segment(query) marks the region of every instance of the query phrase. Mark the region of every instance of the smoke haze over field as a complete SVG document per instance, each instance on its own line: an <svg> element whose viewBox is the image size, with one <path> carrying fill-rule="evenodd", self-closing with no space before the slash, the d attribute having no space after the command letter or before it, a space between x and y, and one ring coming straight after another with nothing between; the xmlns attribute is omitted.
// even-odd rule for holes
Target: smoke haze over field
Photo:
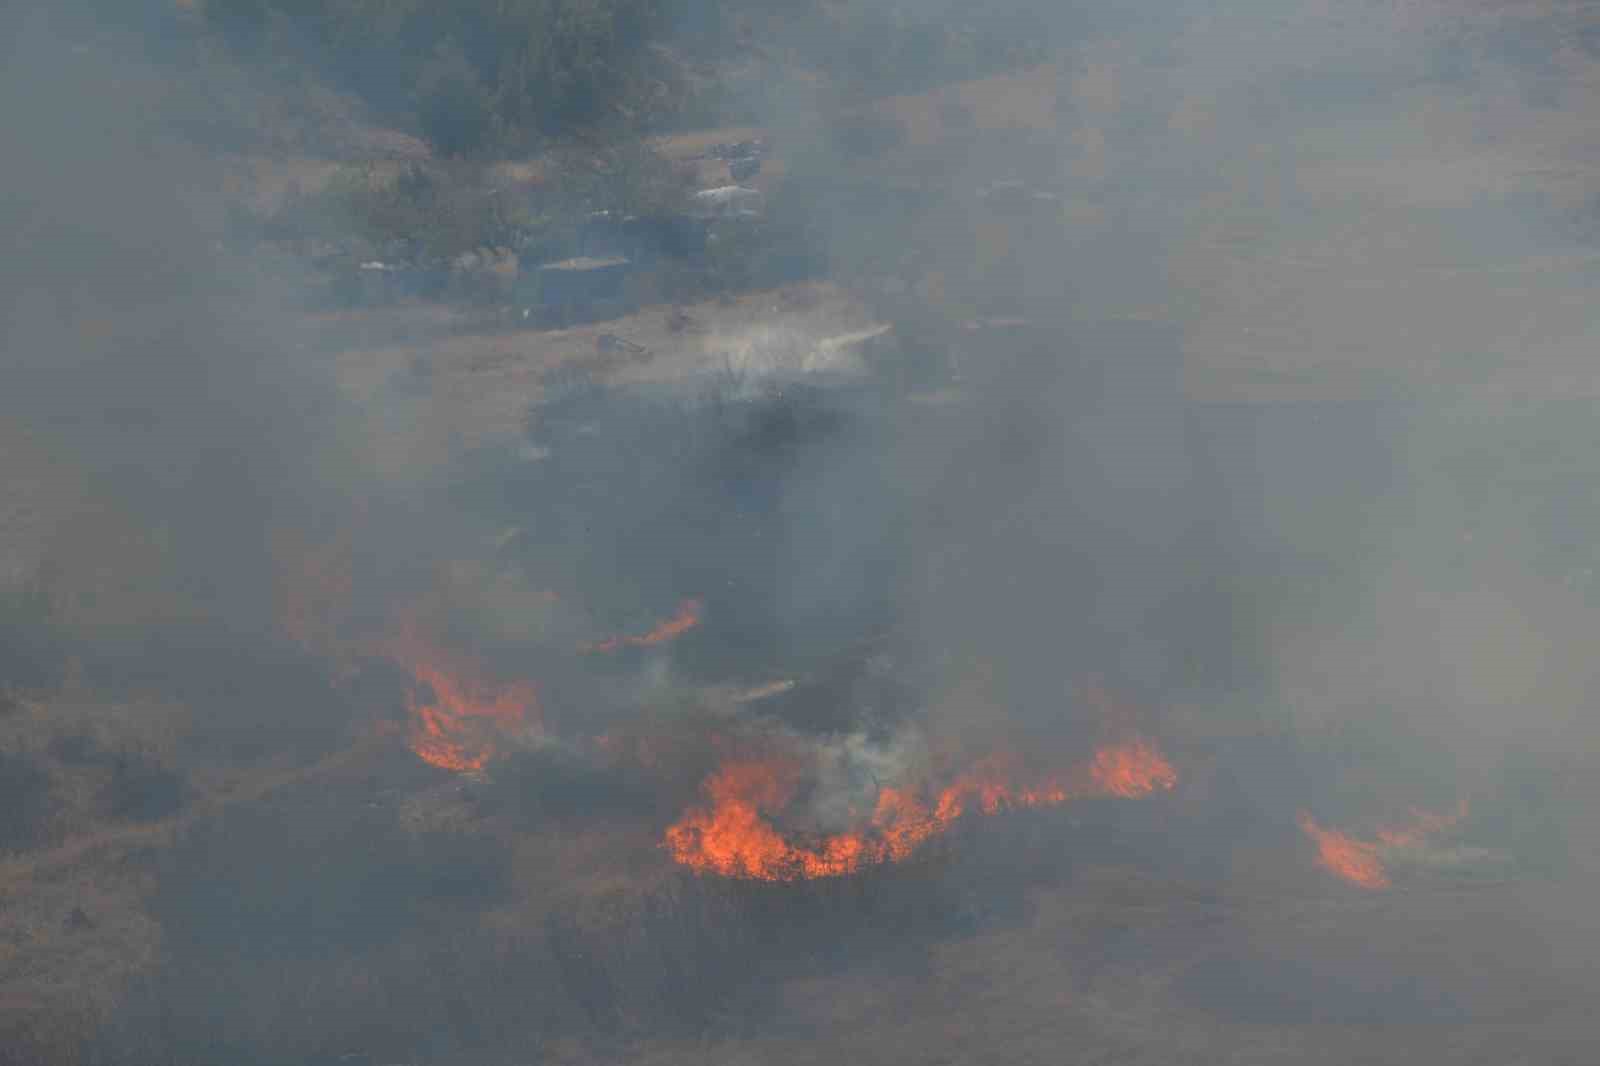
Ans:
<svg viewBox="0 0 1600 1066"><path fill-rule="evenodd" d="M1007 1033L1056 1012L1132 1061L1171 1061L1171 1038L1261 1062L1311 1054L1319 1025L1427 1030L1368 1057L1395 1062L1438 1038L1430 1024L1519 1026L1545 1008L1581 1019L1594 980L1580 958L1599 930L1579 898L1600 864L1593 818L1600 436L1596 428L1593 94L1600 85L1593 16L1551 5L1208 2L1124 6L859 2L782 12L751 2L561 5L562 63L511 33L530 6L466 4L449 12L402 4L371 35L417 51L375 73L358 3L210 2L97 22L94 4L13 22L0 72L0 447L13 490L0 508L0 756L0 792L46 812L0 826L19 914L117 956L84 1061L484 1061L520 1040L556 1061L655 1040L817 1046L843 990L879 980L928 1016L995 1009ZM579 178L656 206L726 164L683 157L694 125L765 133L761 218L710 223L703 259L658 252L615 316L540 323L539 262L607 264L575 238ZM217 132L258 93L315 130L365 126L465 157L349 168L262 215L224 180L318 148ZM439 233L374 236L411 210L479 220L509 251L440 258L442 302L321 306L325 244L374 281L424 267ZM962 948L1051 963L1071 1010L988 991L1004 968L952 970ZM61 948L18 985L73 988ZM206 125L187 82L239 87ZM105 886L85 839L133 856ZM491 178L497 152L546 181ZM587 174L561 160L624 145Z"/></svg>
<svg viewBox="0 0 1600 1066"><path fill-rule="evenodd" d="M108 51L102 42L74 45L36 19L8 40L4 98L6 150L4 324L4 417L85 482L82 514L59 516L84 537L50 537L69 585L77 567L156 569L119 575L129 585L161 586L217 621L259 630L271 623L266 532L276 523L316 514L328 505L327 469L335 462L332 380L290 345L274 283L223 252L216 164L200 148L177 141L162 122L163 83L145 66ZM155 554L118 561L86 558L82 554L117 553L119 540L156 542ZM172 610L158 592L144 602L143 610Z"/></svg>

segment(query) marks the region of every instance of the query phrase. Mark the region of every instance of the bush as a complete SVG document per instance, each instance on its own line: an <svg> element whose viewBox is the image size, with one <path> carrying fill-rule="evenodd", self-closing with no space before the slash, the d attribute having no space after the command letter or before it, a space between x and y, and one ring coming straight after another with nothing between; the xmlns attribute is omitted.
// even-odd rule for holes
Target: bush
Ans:
<svg viewBox="0 0 1600 1066"><path fill-rule="evenodd" d="M445 263L463 253L498 243L501 235L522 219L514 201L489 183L481 168L459 164L413 164L392 173L372 166L344 169L320 191L285 205L273 223L284 236L333 239L353 234L388 257Z"/></svg>
<svg viewBox="0 0 1600 1066"><path fill-rule="evenodd" d="M635 216L642 219L677 216L685 209L694 178L692 173L679 170L644 140L615 133L607 139L597 139L553 153L552 185L560 199L550 205L554 210L581 213L587 210L609 210L620 216Z"/></svg>

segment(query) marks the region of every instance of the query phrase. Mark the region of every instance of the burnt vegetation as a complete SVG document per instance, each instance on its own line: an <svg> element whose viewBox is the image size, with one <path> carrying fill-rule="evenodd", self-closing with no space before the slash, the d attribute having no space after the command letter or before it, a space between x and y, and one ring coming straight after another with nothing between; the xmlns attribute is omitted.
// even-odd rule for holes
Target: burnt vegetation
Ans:
<svg viewBox="0 0 1600 1066"><path fill-rule="evenodd" d="M661 799L653 788L630 768L596 766L592 761L555 749L510 754L498 766L494 776L477 801L480 810L488 814L506 816L514 823L528 828L550 822L572 822L649 816Z"/></svg>
<svg viewBox="0 0 1600 1066"><path fill-rule="evenodd" d="M891 399L880 382L827 384L734 373L679 389L611 389L579 382L538 407L530 416L529 441L543 458L520 462L501 453L481 455L454 487L460 504L527 531L513 549L532 566L565 560L568 580L609 631L627 631L644 618L666 618L685 597L705 596L708 621L674 648L679 666L697 676L714 677L767 670L781 642L790 657L818 653L843 632L858 640L886 626L897 572L894 552L897 493L882 469L841 470L834 461L843 454L884 446ZM803 611L793 600L803 585L813 605Z"/></svg>
<svg viewBox="0 0 1600 1066"><path fill-rule="evenodd" d="M113 1066L136 1062L337 1062L357 1051L376 1060L426 1049L430 1057L508 1054L566 1038L591 1042L598 1053L647 1034L713 1038L781 1024L774 996L783 982L865 966L917 971L929 946L1023 917L1026 888L1063 875L1063 863L1037 863L1020 878L1014 845L1058 842L1059 827L1040 822L974 854L935 850L911 864L873 869L855 878L771 885L673 873L647 888L571 891L538 902L507 937L474 919L503 899L509 887L495 842L453 834L410 835L379 816L316 818L275 814L238 817L193 832L161 866L154 902L169 938L161 967L139 979L85 1050L85 1061Z"/></svg>

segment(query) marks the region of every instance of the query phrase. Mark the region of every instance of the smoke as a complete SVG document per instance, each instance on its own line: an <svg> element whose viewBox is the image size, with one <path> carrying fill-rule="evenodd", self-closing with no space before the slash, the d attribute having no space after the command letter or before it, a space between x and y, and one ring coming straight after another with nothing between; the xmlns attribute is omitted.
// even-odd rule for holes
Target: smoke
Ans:
<svg viewBox="0 0 1600 1066"><path fill-rule="evenodd" d="M1517 55L1494 14L1451 19L1431 4L1218 2L1089 11L1032 4L830 4L844 24L940 45L939 59L829 40L826 17L758 20L789 75L738 103L739 117L774 132L765 207L797 262L822 263L851 306L691 307L714 324L659 355L596 328L510 333L485 361L385 379L373 352L358 390L336 372L339 342L294 311L298 270L235 243L215 149L175 134L168 82L116 35L53 19L17 20L0 77L6 168L0 205L0 412L19 491L4 511L5 576L27 575L82 646L189 650L146 671L226 675L200 702L251 728L297 712L325 755L354 705L400 724L383 756L205 822L160 864L156 906L179 963L150 996L191 996L214 958L270 959L280 997L347 948L394 980L335 979L323 1016L417 978L429 1002L404 1039L493 1043L528 980L553 1031L617 1031L668 1016L710 1026L747 974L815 958L836 914L867 930L884 907L914 945L1020 912L1026 891L1100 861L1254 900L1335 889L1313 845L1341 846L1375 889L1428 878L1562 876L1591 868L1595 601L1592 258L1573 221L1584 206L1581 35L1544 63ZM716 826L715 773L729 764L745 830L839 880L894 827L918 848L961 823L928 813L940 792L1024 815L960 859L922 847L914 874L875 860L858 889L675 882L662 834L693 810L696 833ZM1089 944L1118 965L1197 963L1173 993L1293 970L1238 945L1289 920L1276 912L1166 945ZM500 419L425 473L407 452L378 473L369 432L450 420L475 387ZM1375 970L1413 974L1393 950L1330 965L1336 990ZM549 364L587 360L594 349L638 357L565 388ZM1100 779L1109 749L1146 774L1142 806ZM1232 996L1193 994L1199 1010L1247 1015ZM527 413L518 386L540 372L540 401ZM933 33L960 13L988 29Z"/></svg>
<svg viewBox="0 0 1600 1066"><path fill-rule="evenodd" d="M24 516L53 529L50 566L69 587L78 571L124 567L127 582L151 586L142 602L105 605L124 624L141 625L160 616L197 616L262 633L271 623L268 533L326 512L337 471L333 391L324 369L283 324L276 283L227 247L217 159L172 135L162 106L166 85L147 65L123 58L116 33L80 38L59 34L41 17L23 21L8 41L3 124L9 160L2 225L6 238L3 321L4 417L68 475L82 479L81 508ZM95 558L117 550L118 536L152 546L144 557Z"/></svg>
<svg viewBox="0 0 1600 1066"><path fill-rule="evenodd" d="M1587 550L1578 547L1590 450L1582 401L1558 398L1585 385L1581 351L1593 333L1582 247L1570 224L1578 193L1557 174L1571 137L1551 98L1578 90L1506 49L1514 26L1492 11L1457 20L1428 5L1267 5L1181 4L1061 48L1052 65L1009 82L944 89L940 115L897 100L867 105L793 95L775 109L799 203L837 273L885 289L878 305L903 337L936 335L948 346L957 404L888 419L825 469L869 464L891 492L833 511L849 517L825 535L819 518L837 497L826 473L791 472L783 492L809 504L784 517L785 546L892 542L898 647L927 668L918 718L954 732L1081 738L1101 727L1101 711L1074 694L1092 676L1150 706L1201 705L1200 730L1265 748L1257 757L1211 750L1200 757L1279 784L1244 786L1258 815L1284 826L1297 803L1359 822L1476 793L1490 808L1507 800L1510 752L1591 748L1584 723ZM1274 732L1293 734L1309 769L1299 780L1258 762L1282 756ZM797 553L769 559L779 573L808 573ZM894 192L863 188L857 176L878 169ZM983 697L951 700L979 675Z"/></svg>
<svg viewBox="0 0 1600 1066"><path fill-rule="evenodd" d="M1108 728L1103 708L1080 694L1092 678L1148 710L1138 725L1160 727L1173 703L1203 708L1182 727L1264 748L1257 757L1202 747L1200 757L1278 784L1239 786L1259 815L1292 831L1295 805L1325 806L1323 819L1372 818L1504 788L1508 750L1584 744L1583 580L1578 464L1508 463L1508 453L1587 454L1581 404L1554 405L1552 391L1581 381L1580 350L1592 332L1581 246L1564 227L1571 189L1547 177L1571 136L1546 109L1550 72L1511 62L1495 15L1454 22L1426 5L1275 5L1233 3L1143 7L1115 26L1075 38L1077 13L1057 16L1050 64L940 91L937 101L795 91L769 106L786 173L770 209L797 220L835 276L859 288L896 339L894 382L919 402L873 395L881 379L827 377L839 352L810 331L769 324L705 339L742 378L723 398L795 433L713 436L589 512L601 528L650 530L580 555L664 615L679 596L707 596L705 642L763 652L697 658L690 641L671 655L689 673L734 669L757 681L815 668L809 650L885 631L918 692L888 730L870 703L822 685L785 703L781 717L823 737L869 736L888 751L925 727L972 738L1021 737L1072 748ZM1309 767L1303 780L1258 763L1280 756L1279 731L1291 733ZM796 421L826 379L843 421ZM827 808L861 809L854 774L834 773ZM601 419L615 456L650 450L648 439ZM1552 133L1530 134L1532 117L1549 117Z"/></svg>

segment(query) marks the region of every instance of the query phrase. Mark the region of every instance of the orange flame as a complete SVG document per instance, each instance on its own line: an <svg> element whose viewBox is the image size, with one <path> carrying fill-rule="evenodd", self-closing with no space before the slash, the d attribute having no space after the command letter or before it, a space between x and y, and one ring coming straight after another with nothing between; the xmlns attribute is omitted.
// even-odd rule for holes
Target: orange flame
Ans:
<svg viewBox="0 0 1600 1066"><path fill-rule="evenodd" d="M1338 831L1322 828L1303 810L1299 816L1300 827L1316 843L1318 850L1317 864L1336 876L1350 883L1366 889L1379 890L1389 888L1392 883L1385 867L1378 854L1378 846L1374 843L1358 840Z"/></svg>
<svg viewBox="0 0 1600 1066"><path fill-rule="evenodd" d="M1449 829L1465 817L1469 809L1464 799L1454 813L1437 814L1413 808L1409 825L1379 827L1374 841L1361 840L1338 831L1321 827L1303 810L1299 816L1300 827L1316 844L1318 851L1317 864L1350 884L1372 890L1391 888L1392 880L1383 860L1383 851L1418 846L1429 837Z"/></svg>
<svg viewBox="0 0 1600 1066"><path fill-rule="evenodd" d="M614 636L599 642L583 645L579 650L584 653L611 652L623 647L644 647L662 644L678 637L699 625L702 619L702 600L690 598L682 601L673 617L660 623L643 635L633 636Z"/></svg>
<svg viewBox="0 0 1600 1066"><path fill-rule="evenodd" d="M827 835L800 843L788 841L769 819L787 808L798 788L801 768L793 760L744 760L725 763L703 786L708 806L691 810L665 832L665 846L675 862L696 870L732 877L777 881L843 876L880 863L904 860L930 839L948 830L971 808L993 815L1008 809L1057 805L1075 798L1098 795L1131 798L1174 787L1177 774L1157 749L1142 739L1100 750L1087 766L1066 775L1023 785L1017 783L1015 760L998 755L981 761L938 794L930 806L909 790L881 788L869 825L860 830Z"/></svg>
<svg viewBox="0 0 1600 1066"><path fill-rule="evenodd" d="M396 657L412 675L418 687L407 695L407 709L413 719L407 744L420 759L442 769L460 772L482 769L497 752L504 734L536 724L539 715L535 686L525 681L502 686L481 680L475 664L456 660L412 635L402 641ZM431 691L431 698L424 698L423 687Z"/></svg>
<svg viewBox="0 0 1600 1066"><path fill-rule="evenodd" d="M1171 790L1177 784L1177 776L1173 767L1157 749L1140 738L1126 744L1102 749L1096 753L1089 770L1092 779L1101 794L1126 798L1138 798L1159 790Z"/></svg>
<svg viewBox="0 0 1600 1066"><path fill-rule="evenodd" d="M1469 814L1467 800L1462 799L1454 812L1439 814L1413 808L1410 813L1412 821L1410 825L1381 827L1377 831L1378 840L1384 847L1397 848L1417 846L1427 838L1452 828Z"/></svg>

